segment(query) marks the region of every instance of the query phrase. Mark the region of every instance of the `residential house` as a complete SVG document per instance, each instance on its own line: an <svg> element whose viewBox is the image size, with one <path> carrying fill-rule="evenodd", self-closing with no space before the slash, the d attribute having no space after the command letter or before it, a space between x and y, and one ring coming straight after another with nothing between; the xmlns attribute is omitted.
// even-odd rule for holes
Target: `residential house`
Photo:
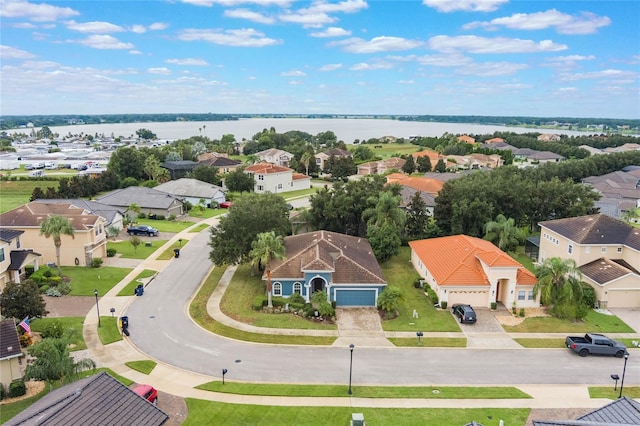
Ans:
<svg viewBox="0 0 640 426"><path fill-rule="evenodd" d="M189 173L196 167L198 166L198 163L192 161L182 160L180 161L165 161L161 166L169 171L170 176L171 180L175 180L184 177Z"/></svg>
<svg viewBox="0 0 640 426"><path fill-rule="evenodd" d="M358 170L357 175L383 174L391 170L401 170L404 165L406 160L396 157L391 157L391 158L383 160L369 162L358 165L357 170Z"/></svg>
<svg viewBox="0 0 640 426"><path fill-rule="evenodd" d="M542 134L537 137L538 142L539 141L546 142L557 142L561 140L561 136L557 134Z"/></svg>
<svg viewBox="0 0 640 426"><path fill-rule="evenodd" d="M2 291L8 282L20 283L24 272L24 268L28 265L33 266L35 271L38 269L38 265L41 260L41 255L29 249L22 249L21 237L25 232L21 230L0 228L0 291Z"/></svg>
<svg viewBox="0 0 640 426"><path fill-rule="evenodd" d="M226 174L236 170L239 167L243 165L242 161L230 159L226 154L210 153L206 153L198 156L198 164L208 167L213 167L217 169L220 174Z"/></svg>
<svg viewBox="0 0 640 426"><path fill-rule="evenodd" d="M414 189L420 191L436 196L443 186L443 182L430 178L408 176L402 173L394 173L387 175L387 184L397 183L402 186L406 186Z"/></svg>
<svg viewBox="0 0 640 426"><path fill-rule="evenodd" d="M336 148L316 154L315 157L316 164L320 170L325 170L325 164L332 156L336 159L343 158L352 158L353 156L350 151L337 148Z"/></svg>
<svg viewBox="0 0 640 426"><path fill-rule="evenodd" d="M457 141L460 142L469 144L473 144L476 142L474 138L467 135L463 135L458 137L457 136Z"/></svg>
<svg viewBox="0 0 640 426"><path fill-rule="evenodd" d="M566 158L562 156L548 151L538 151L528 148L520 148L512 150L515 160L522 162L518 164L520 167L524 167L536 164L542 164L550 162L558 162Z"/></svg>
<svg viewBox="0 0 640 426"><path fill-rule="evenodd" d="M16 323L14 319L7 319L0 322L0 384L6 390L12 381L22 378L22 371L21 367L23 355L19 341Z"/></svg>
<svg viewBox="0 0 640 426"><path fill-rule="evenodd" d="M361 306L375 307L380 293L386 286L386 281L369 243L366 239L327 231L317 231L285 237L284 242L286 250L285 259L274 261L271 267L272 295L287 297L299 292L308 302L313 292L322 291L327 293L328 300L335 303L338 307Z"/></svg>
<svg viewBox="0 0 640 426"><path fill-rule="evenodd" d="M163 192L179 198L183 201L187 201L192 205L198 205L202 199L206 206L216 205L226 201L226 195L227 189L205 182L196 179L184 178L177 179L179 180L170 181L154 187L155 190Z"/></svg>
<svg viewBox="0 0 640 426"><path fill-rule="evenodd" d="M24 231L20 238L21 246L27 249L37 248L41 254L43 262L52 264L57 262L55 247L52 240L40 234L41 222L48 217L55 215L67 218L74 230L74 236L61 235L60 264L64 266L76 265L89 266L93 258L106 258L106 242L105 221L103 217L88 212L69 203L57 204L50 204L34 201L4 213L0 217L0 222L4 229ZM36 261L28 253L22 263Z"/></svg>
<svg viewBox="0 0 640 426"><path fill-rule="evenodd" d="M70 204L76 207L83 209L90 214L99 215L105 220L105 227L113 227L119 230L123 229L124 225L123 222L126 209L112 206L94 201L79 199L38 199L34 201L46 204Z"/></svg>
<svg viewBox="0 0 640 426"><path fill-rule="evenodd" d="M160 426L166 424L169 419L168 415L105 372L101 373L76 381L54 390L32 404L20 413L5 423L5 426L63 425L68 426L101 425L117 425Z"/></svg>
<svg viewBox="0 0 640 426"><path fill-rule="evenodd" d="M600 176L593 176L582 179L582 183L590 186L601 195L601 198L595 202L595 206L599 208L601 213L607 214L617 219L621 218L623 213L626 211L640 207L640 173L636 172L632 168L627 171L616 171Z"/></svg>
<svg viewBox="0 0 640 426"><path fill-rule="evenodd" d="M295 173L293 169L265 162L252 165L244 169L244 173L254 176L254 192L259 193L264 193L268 192L275 193L280 193L311 188L311 178L303 174Z"/></svg>
<svg viewBox="0 0 640 426"><path fill-rule="evenodd" d="M122 209L130 216L134 213L128 210L132 204L137 204L140 208L142 213L148 215L152 214L161 215L166 217L173 216L179 216L183 214L183 206L181 200L177 197L161 191L151 188L135 186L125 188L112 191L96 199L97 202Z"/></svg>
<svg viewBox="0 0 640 426"><path fill-rule="evenodd" d="M447 181L460 178L474 172L470 170L461 171L456 173L450 172L439 173L437 172L429 172L424 174L423 177L437 180L445 184Z"/></svg>
<svg viewBox="0 0 640 426"><path fill-rule="evenodd" d="M429 215L429 216L433 217L436 203L435 200L436 196L430 193L420 191L420 190L407 186L401 186L400 195L401 198L400 207L401 208L406 210L411 201L417 192L419 194L426 206L426 209Z"/></svg>
<svg viewBox="0 0 640 426"><path fill-rule="evenodd" d="M581 272L583 280L594 288L598 305L602 308L629 307L640 307L640 230L604 214L598 214L578 217L559 219L539 223L541 230L539 263L549 258L573 259Z"/></svg>
<svg viewBox="0 0 640 426"><path fill-rule="evenodd" d="M539 307L539 298L534 296L533 288L537 281L535 275L489 241L464 235L449 236L408 242L411 249L411 261L416 271L436 293L440 301L446 301L450 307L457 302L482 307L490 307L493 302L500 303L508 307Z"/></svg>
<svg viewBox="0 0 640 426"><path fill-rule="evenodd" d="M624 396L614 401L613 401L602 407L587 413L579 417L575 420L532 420L533 426L606 426L622 425L620 426L640 425L640 403L626 396Z"/></svg>
<svg viewBox="0 0 640 426"><path fill-rule="evenodd" d="M500 140L499 141L491 142L487 141L486 140L484 144L480 144L481 148L485 148L495 150L509 150L513 151L517 149L513 146L505 142L500 138L495 138Z"/></svg>
<svg viewBox="0 0 640 426"><path fill-rule="evenodd" d="M432 171L438 161L438 160L442 159L445 160L444 156L435 151L427 150L421 150L423 151L416 152L411 154L414 159L414 161L417 165L418 158L426 156L430 158L429 159L431 164L431 167Z"/></svg>
<svg viewBox="0 0 640 426"><path fill-rule="evenodd" d="M485 139L485 144L506 143L504 142L506 141L502 138L497 137L493 138L490 139L486 140Z"/></svg>
<svg viewBox="0 0 640 426"><path fill-rule="evenodd" d="M294 155L286 151L274 148L264 150L256 153L255 155L259 158L259 161L274 164L278 166L285 167L289 167L290 162L294 157Z"/></svg>
<svg viewBox="0 0 640 426"><path fill-rule="evenodd" d="M626 143L626 144L616 147L609 147L604 149L603 151L607 153L618 152L622 152L635 151L640 150L640 144L632 143Z"/></svg>

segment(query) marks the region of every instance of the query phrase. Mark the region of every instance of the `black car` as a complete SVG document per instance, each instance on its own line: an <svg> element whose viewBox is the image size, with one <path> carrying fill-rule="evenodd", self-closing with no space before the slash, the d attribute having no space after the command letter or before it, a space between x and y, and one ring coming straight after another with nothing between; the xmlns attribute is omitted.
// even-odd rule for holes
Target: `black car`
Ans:
<svg viewBox="0 0 640 426"><path fill-rule="evenodd" d="M451 309L453 314L458 317L460 323L475 323L477 320L476 314L474 310L470 305L464 304L454 304Z"/></svg>
<svg viewBox="0 0 640 426"><path fill-rule="evenodd" d="M141 235L154 236L158 236L158 230L154 228L147 225L140 225L136 226L128 226L127 231L128 235Z"/></svg>

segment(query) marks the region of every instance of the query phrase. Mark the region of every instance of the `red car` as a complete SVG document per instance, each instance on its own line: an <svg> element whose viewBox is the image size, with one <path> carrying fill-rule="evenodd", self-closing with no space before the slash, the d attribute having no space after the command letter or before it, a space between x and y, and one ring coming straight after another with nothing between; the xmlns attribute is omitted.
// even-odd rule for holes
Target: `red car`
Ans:
<svg viewBox="0 0 640 426"><path fill-rule="evenodd" d="M148 401L152 403L157 406L158 397L158 393L156 389L150 385L142 384L137 384L133 389L134 392Z"/></svg>
<svg viewBox="0 0 640 426"><path fill-rule="evenodd" d="M219 204L219 207L225 209L229 208L234 204L230 201L226 201Z"/></svg>

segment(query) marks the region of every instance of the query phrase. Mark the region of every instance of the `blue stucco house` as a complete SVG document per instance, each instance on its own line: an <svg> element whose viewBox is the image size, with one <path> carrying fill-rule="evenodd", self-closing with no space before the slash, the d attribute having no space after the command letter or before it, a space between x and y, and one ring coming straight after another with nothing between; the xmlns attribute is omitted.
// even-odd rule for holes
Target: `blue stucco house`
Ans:
<svg viewBox="0 0 640 426"><path fill-rule="evenodd" d="M366 239L327 231L315 231L284 238L287 257L283 260L274 261L271 267L272 296L288 297L295 293L300 293L308 302L315 291L325 291L329 301L335 301L338 307L359 306L376 307L378 295L387 285L369 242Z"/></svg>

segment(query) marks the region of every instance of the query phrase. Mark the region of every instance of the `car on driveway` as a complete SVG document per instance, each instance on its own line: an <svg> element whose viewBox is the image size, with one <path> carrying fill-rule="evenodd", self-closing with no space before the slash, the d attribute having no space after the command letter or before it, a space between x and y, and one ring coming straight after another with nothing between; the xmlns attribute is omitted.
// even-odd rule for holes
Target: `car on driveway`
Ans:
<svg viewBox="0 0 640 426"><path fill-rule="evenodd" d="M230 201L226 201L219 204L219 206L220 208L225 209L229 208L234 204Z"/></svg>
<svg viewBox="0 0 640 426"><path fill-rule="evenodd" d="M460 323L476 323L477 319L476 313L473 308L469 305L465 304L454 304L451 309L453 314L458 317Z"/></svg>
<svg viewBox="0 0 640 426"><path fill-rule="evenodd" d="M133 389L134 392L148 401L157 406L158 396L158 391L153 387L149 385L143 384L137 384Z"/></svg>
<svg viewBox="0 0 640 426"><path fill-rule="evenodd" d="M157 229L147 225L138 225L136 226L129 226L127 229L127 234L130 235L141 235L154 236L158 236L158 231Z"/></svg>

